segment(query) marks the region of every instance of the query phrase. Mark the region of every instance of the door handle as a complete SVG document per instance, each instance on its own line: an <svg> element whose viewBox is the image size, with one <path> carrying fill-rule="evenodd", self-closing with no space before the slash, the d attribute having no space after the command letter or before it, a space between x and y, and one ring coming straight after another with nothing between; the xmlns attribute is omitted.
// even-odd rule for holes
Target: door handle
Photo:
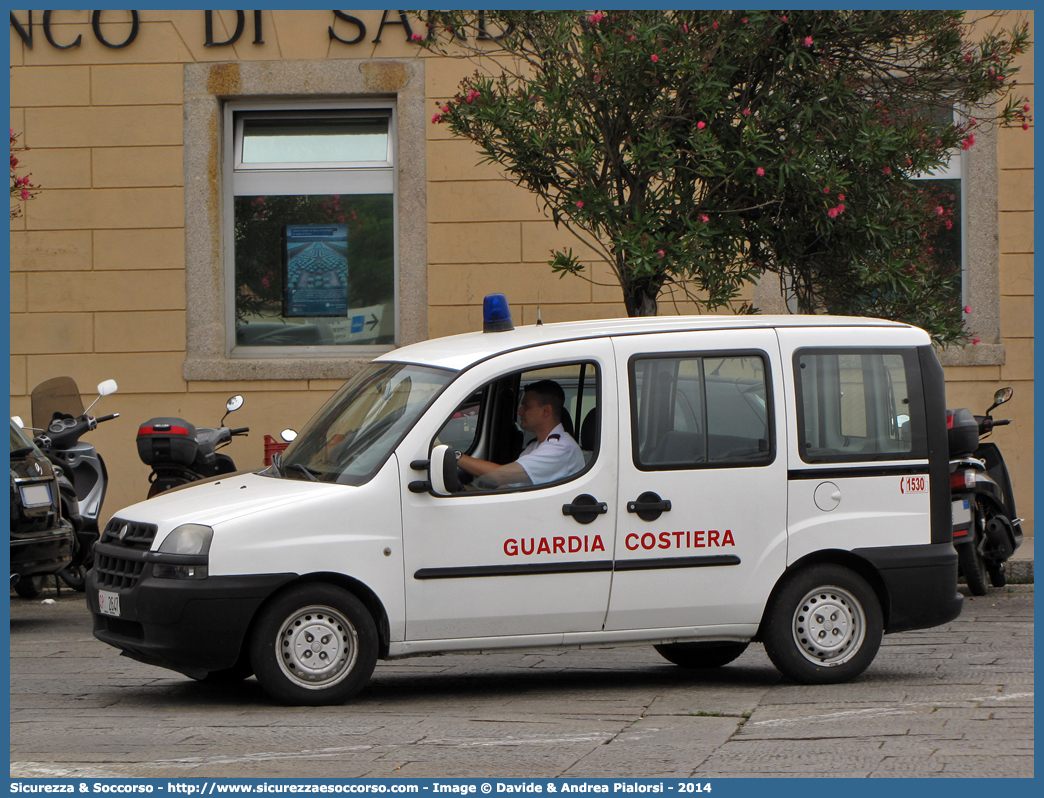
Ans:
<svg viewBox="0 0 1044 798"><path fill-rule="evenodd" d="M636 514L644 521L654 521L664 512L670 511L672 506L670 500L663 500L656 492L648 491L643 493L635 500L627 502L627 512Z"/></svg>
<svg viewBox="0 0 1044 798"><path fill-rule="evenodd" d="M563 505L562 510L563 515L573 517L578 523L588 524L594 521L597 516L608 512L608 505L604 502L598 502L596 498L588 494L581 494L574 498L572 503Z"/></svg>

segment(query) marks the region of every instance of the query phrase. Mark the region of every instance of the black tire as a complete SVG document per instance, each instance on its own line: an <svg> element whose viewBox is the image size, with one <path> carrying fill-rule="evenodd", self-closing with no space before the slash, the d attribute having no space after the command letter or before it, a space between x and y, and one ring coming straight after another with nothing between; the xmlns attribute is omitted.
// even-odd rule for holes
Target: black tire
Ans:
<svg viewBox="0 0 1044 798"><path fill-rule="evenodd" d="M87 571L93 566L94 554L93 545L85 558L83 563L79 565L71 565L57 574L67 586L78 592L85 592L87 579Z"/></svg>
<svg viewBox="0 0 1044 798"><path fill-rule="evenodd" d="M683 668L698 669L718 668L730 663L742 655L750 643L720 642L693 642L656 645L655 650L668 661Z"/></svg>
<svg viewBox="0 0 1044 798"><path fill-rule="evenodd" d="M376 664L378 648L378 637L374 620L366 608L352 593L332 585L319 583L296 586L279 595L261 611L250 641L250 662L259 682L268 694L284 704L313 706L341 704L365 686Z"/></svg>
<svg viewBox="0 0 1044 798"><path fill-rule="evenodd" d="M991 585L996 588L1006 587L1007 581L1006 569L1003 562L998 564L988 564L987 569Z"/></svg>
<svg viewBox="0 0 1044 798"><path fill-rule="evenodd" d="M971 542L959 545L957 549L960 567L970 592L976 596L983 596L987 594L988 589L986 581L986 564L976 547L976 539Z"/></svg>
<svg viewBox="0 0 1044 798"><path fill-rule="evenodd" d="M878 598L867 582L851 569L832 564L820 564L807 567L787 577L771 598L765 619L764 646L773 664L786 676L801 684L825 684L849 681L863 672L875 658L883 637L883 616Z"/></svg>
<svg viewBox="0 0 1044 798"><path fill-rule="evenodd" d="M14 585L14 589L17 595L26 599L32 599L38 597L42 592L44 576L24 576Z"/></svg>

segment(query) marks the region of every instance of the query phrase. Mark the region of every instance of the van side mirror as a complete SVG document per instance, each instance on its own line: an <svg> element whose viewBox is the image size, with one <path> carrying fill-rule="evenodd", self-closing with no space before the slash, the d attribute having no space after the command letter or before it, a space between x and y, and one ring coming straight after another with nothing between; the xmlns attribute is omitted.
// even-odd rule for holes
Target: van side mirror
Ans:
<svg viewBox="0 0 1044 798"><path fill-rule="evenodd" d="M429 479L431 486L431 493L438 496L447 496L460 492L463 488L457 472L457 459L454 451L447 445L441 444L434 447L431 454L429 468Z"/></svg>
<svg viewBox="0 0 1044 798"><path fill-rule="evenodd" d="M297 431L291 428L288 428L281 431L280 436L284 442L291 442L295 440L298 435Z"/></svg>

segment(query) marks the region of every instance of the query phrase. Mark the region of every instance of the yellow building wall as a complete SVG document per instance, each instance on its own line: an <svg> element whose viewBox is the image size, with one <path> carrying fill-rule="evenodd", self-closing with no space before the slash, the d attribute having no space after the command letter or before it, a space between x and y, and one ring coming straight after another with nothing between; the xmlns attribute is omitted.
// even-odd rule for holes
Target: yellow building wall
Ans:
<svg viewBox="0 0 1044 798"><path fill-rule="evenodd" d="M183 64L202 61L391 58L425 58L426 92L432 112L476 66L470 62L431 57L404 41L400 26L386 27L380 44L372 44L382 12L352 12L369 27L365 43L349 47L330 39L328 28L349 39L359 32L327 11L262 11L264 45L254 45L253 12L247 12L246 29L236 45L206 48L203 11L141 11L137 41L122 50L105 47L92 35L89 11L52 11L52 37L62 45L82 36L80 46L60 51L46 42L37 10L31 51L11 28L11 126L31 150L19 156L43 189L11 224L10 410L29 421L31 388L53 376L72 375L86 396L103 379L116 378L121 390L98 403L97 412L122 414L89 435L109 466L110 487L102 518L146 496L148 468L137 457L134 440L138 425L155 416L182 416L198 426L217 425L229 394L244 393L246 406L229 419L234 426L251 426L251 435L226 449L241 469L260 466L263 434L303 425L340 383L330 381L186 382L182 376L185 346ZM432 337L481 328L481 297L492 292L506 293L519 324L548 321L625 316L619 288L595 251L552 224L529 193L506 182L491 165L482 165L471 143L451 138L445 126L427 125L428 331ZM1009 461L1022 514L1032 530L1033 430L1033 131L1000 132L1001 331L1008 358L1004 366L948 368L948 404L983 410L996 387L1011 383L1017 396L1009 407L1016 424L995 434ZM572 247L589 265L587 278L553 276L546 262L555 248ZM104 13L101 31L111 42L122 42L130 31L127 12ZM214 40L227 40L235 26L235 12L214 13ZM660 313L695 312L695 307L663 295ZM1033 96L1033 60L1028 53L1019 82ZM25 26L27 11L13 13Z"/></svg>

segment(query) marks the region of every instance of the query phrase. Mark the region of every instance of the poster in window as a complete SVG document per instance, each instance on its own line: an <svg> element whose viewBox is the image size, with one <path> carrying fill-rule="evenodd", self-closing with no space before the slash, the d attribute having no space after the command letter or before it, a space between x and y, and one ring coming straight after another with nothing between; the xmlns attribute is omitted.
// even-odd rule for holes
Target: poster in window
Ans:
<svg viewBox="0 0 1044 798"><path fill-rule="evenodd" d="M347 226L337 224L286 225L284 231L284 315L288 317L345 317L349 306L348 287L348 257Z"/></svg>

